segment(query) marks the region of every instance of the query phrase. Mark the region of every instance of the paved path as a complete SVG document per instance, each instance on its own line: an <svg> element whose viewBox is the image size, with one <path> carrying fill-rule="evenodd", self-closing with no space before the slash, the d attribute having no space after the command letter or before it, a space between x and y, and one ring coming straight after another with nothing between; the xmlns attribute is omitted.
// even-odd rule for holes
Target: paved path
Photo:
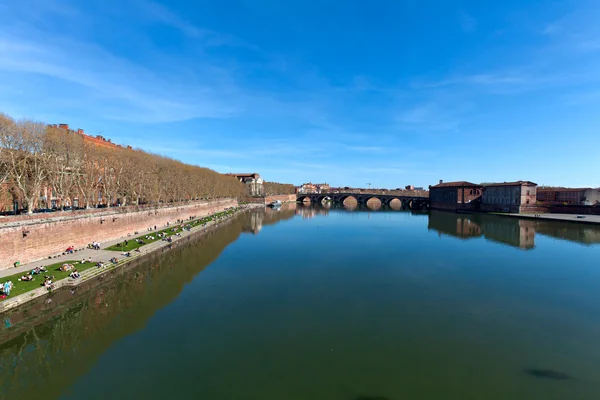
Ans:
<svg viewBox="0 0 600 400"><path fill-rule="evenodd" d="M48 258L22 265L16 268L11 268L0 271L0 279L19 273L30 271L36 267L41 266L46 266L68 260L79 261L83 259L88 260L90 256L93 262L97 262L101 261L109 265L111 258L116 257L119 261L127 257L123 256L120 251L102 250L115 244L122 242L125 238L121 238L101 243L101 250L85 249L77 251L72 254L61 255L55 258L49 259ZM165 241L159 240L140 247L140 252L131 251L132 256L136 256L149 253L161 247L167 246L169 243ZM188 231L180 231L181 237L172 236L173 242L204 229L202 226L197 226ZM143 237L154 232L145 231L135 236L128 237L127 240L135 240L136 237ZM206 228L216 223L214 221L206 224ZM160 231L168 227L166 225L157 229ZM171 223L171 228L177 224ZM81 274L88 273L88 269Z"/></svg>
<svg viewBox="0 0 600 400"><path fill-rule="evenodd" d="M577 218L579 214L556 214L544 213L542 214L504 214L506 215L518 217L522 218L539 219L549 220L566 221L584 223L596 224L600 224L600 215L580 215L585 218Z"/></svg>

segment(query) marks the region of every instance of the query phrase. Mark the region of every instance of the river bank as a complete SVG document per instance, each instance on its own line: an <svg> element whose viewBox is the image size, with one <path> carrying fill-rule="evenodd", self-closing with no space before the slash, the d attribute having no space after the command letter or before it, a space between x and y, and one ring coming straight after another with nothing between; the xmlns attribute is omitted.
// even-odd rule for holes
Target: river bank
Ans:
<svg viewBox="0 0 600 400"><path fill-rule="evenodd" d="M106 264L105 268L94 267L87 269L81 273L81 277L76 279L67 278L54 282L53 292L61 288L78 286L92 279L100 277L117 269L132 266L154 252L180 244L183 240L199 234L203 234L217 227L222 223L233 218L246 210L257 207L254 205L246 205L232 210L212 214L202 219L210 218L208 222L193 227L188 231L180 231L178 236L171 236L172 242L159 240L140 247L139 251L131 252L129 257L123 257L120 252L105 249L114 245L117 240L103 243L101 250L85 249L75 254L60 256L64 262L76 259L87 259L91 256L94 263L101 261ZM22 305L32 300L50 294L46 287L39 287L14 297L10 297L0 301L0 313L4 312ZM30 271L34 268L48 263L47 260L41 260L13 269L0 271L0 277L5 278L10 275ZM114 264L109 261L112 257L117 257L118 261ZM144 232L136 237L142 237L151 232ZM135 240L134 236L129 240ZM53 270L47 273L52 274Z"/></svg>
<svg viewBox="0 0 600 400"><path fill-rule="evenodd" d="M134 235L138 232L145 232L151 227L163 227L169 224L173 225L179 221L200 218L238 205L237 199L229 198L207 201L197 201L186 203L152 207L133 207L112 208L104 213L91 209L89 213L72 215L67 212L46 217L30 219L25 216L23 220L0 224L0 270L12 269L15 263L25 264L61 255L69 247L76 249L86 248L89 243L98 242L103 243Z"/></svg>

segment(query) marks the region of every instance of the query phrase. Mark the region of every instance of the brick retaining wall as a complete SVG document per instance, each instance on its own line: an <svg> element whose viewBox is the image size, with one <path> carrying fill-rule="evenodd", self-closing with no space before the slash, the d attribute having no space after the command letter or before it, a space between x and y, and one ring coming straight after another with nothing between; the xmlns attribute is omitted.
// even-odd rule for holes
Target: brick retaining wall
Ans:
<svg viewBox="0 0 600 400"><path fill-rule="evenodd" d="M282 203L291 202L296 202L297 198L295 194L289 194L287 195L283 195L267 196L265 200L266 204L269 204L277 200L281 201Z"/></svg>
<svg viewBox="0 0 600 400"><path fill-rule="evenodd" d="M0 269L11 268L16 260L23 264L45 258L49 256L63 252L67 247L72 245L76 248L85 247L89 243L96 241L103 242L118 239L136 231L143 232L150 226L164 227L167 222L173 223L179 219L186 219L192 216L200 217L218 212L230 207L238 206L237 199L225 199L212 202L199 202L186 205L153 209L145 209L141 211L132 211L82 215L67 218L55 217L44 220L32 221L18 225L10 224L0 228Z"/></svg>

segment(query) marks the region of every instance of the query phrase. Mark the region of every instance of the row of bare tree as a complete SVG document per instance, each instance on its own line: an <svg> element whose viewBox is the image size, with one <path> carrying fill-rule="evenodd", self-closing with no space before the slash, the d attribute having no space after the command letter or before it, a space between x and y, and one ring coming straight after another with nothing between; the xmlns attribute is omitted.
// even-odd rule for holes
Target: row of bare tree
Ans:
<svg viewBox="0 0 600 400"><path fill-rule="evenodd" d="M272 182L264 182L264 192L266 196L282 195L289 194L295 194L295 186L291 184L284 184Z"/></svg>
<svg viewBox="0 0 600 400"><path fill-rule="evenodd" d="M76 132L29 120L16 120L4 114L0 114L0 188L7 188L12 197L31 213L37 207L50 208L50 192L52 198L59 199L60 206L72 205L74 199L78 199L79 206L91 207L100 203L109 204L118 201L120 205L147 203L178 202L204 198L235 197L243 195L245 187L237 179L220 174L212 170L182 163L176 160L138 150L114 146L108 147L99 146Z"/></svg>

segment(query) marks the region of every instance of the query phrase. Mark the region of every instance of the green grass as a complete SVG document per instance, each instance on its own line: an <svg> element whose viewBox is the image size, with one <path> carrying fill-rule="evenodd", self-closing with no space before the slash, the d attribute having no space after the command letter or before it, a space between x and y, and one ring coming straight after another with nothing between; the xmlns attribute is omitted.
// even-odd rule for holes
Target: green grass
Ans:
<svg viewBox="0 0 600 400"><path fill-rule="evenodd" d="M37 275L34 275L34 280L29 282L19 281L20 277L31 271L23 272L2 278L0 278L1 283L12 281L14 286L8 299L41 287L44 281L45 275L54 276L54 282L67 278L71 271L67 272L59 271L59 267L66 263L72 264L80 273L88 269L95 267L96 262L86 262L80 265L78 261L70 260L65 260L46 266L48 272ZM201 225L234 213L237 210L230 210L218 213L208 217L183 223L184 226L188 224L193 227ZM153 231L137 236L142 238L148 234L155 235L155 240L145 242L148 243L162 239L156 237L156 233L163 232L170 236L182 231L182 224L159 231ZM133 250L142 246L135 242L135 238L129 241L128 246L123 246L123 250ZM121 246L114 245L106 249L111 250L121 251Z"/></svg>
<svg viewBox="0 0 600 400"><path fill-rule="evenodd" d="M139 248L147 244L161 240L163 239L157 236L160 233L165 233L166 237L172 236L179 232L183 232L182 226L190 224L192 228L214 220L234 213L236 210L228 210L203 218L185 222L182 224L175 225L159 231L148 231L126 240L129 242L125 246L124 241L106 248L105 250L125 252L126 251L131 251ZM135 241L139 238L144 240L145 244L140 244ZM154 240L144 238L148 235L153 236Z"/></svg>
<svg viewBox="0 0 600 400"><path fill-rule="evenodd" d="M71 272L63 272L58 270L64 263L74 264L73 265L80 273L95 266L95 263L86 262L80 265L78 261L68 260L46 266L48 271L34 276L34 281L19 281L18 279L22 276L29 273L31 270L27 272L23 272L2 278L1 279L2 284L8 281L12 281L14 285L13 289L11 290L9 298L15 297L16 296L41 287L44 281L45 275L54 276L54 282L67 278Z"/></svg>

